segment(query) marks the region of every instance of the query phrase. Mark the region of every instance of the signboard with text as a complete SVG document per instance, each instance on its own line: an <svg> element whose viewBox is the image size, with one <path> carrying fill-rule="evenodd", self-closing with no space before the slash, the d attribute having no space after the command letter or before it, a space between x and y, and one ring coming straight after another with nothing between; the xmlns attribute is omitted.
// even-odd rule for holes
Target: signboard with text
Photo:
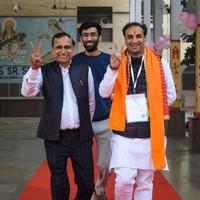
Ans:
<svg viewBox="0 0 200 200"><path fill-rule="evenodd" d="M24 74L28 71L29 67L28 65L0 65L0 83L17 83L22 81L22 78Z"/></svg>

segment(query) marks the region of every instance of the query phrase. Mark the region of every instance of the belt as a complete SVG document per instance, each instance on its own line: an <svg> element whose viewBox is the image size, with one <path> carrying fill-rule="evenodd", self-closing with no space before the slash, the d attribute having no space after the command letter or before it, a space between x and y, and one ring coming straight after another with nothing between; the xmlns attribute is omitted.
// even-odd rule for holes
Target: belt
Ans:
<svg viewBox="0 0 200 200"><path fill-rule="evenodd" d="M76 128L78 129L70 129L60 130L60 133L63 134L72 134L79 133L80 132L80 128Z"/></svg>

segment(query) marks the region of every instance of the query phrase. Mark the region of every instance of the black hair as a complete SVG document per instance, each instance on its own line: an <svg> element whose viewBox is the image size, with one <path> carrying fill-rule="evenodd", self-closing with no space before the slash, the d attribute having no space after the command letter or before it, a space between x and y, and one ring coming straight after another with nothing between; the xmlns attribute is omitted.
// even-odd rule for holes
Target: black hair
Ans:
<svg viewBox="0 0 200 200"><path fill-rule="evenodd" d="M147 32L147 26L143 23L144 24L137 22L130 22L132 23L128 23L123 27L122 32L125 37L126 30L130 27L133 26L138 26L142 28L143 29L143 33L146 38Z"/></svg>
<svg viewBox="0 0 200 200"><path fill-rule="evenodd" d="M85 22L83 23L82 23L79 29L79 34L81 37L83 30L85 30L93 27L96 28L99 36L101 35L102 28L101 25L96 22Z"/></svg>
<svg viewBox="0 0 200 200"><path fill-rule="evenodd" d="M55 38L67 37L71 39L72 41L72 46L75 46L75 42L71 36L71 35L65 32L60 32L58 33L57 33L53 36L52 41L52 48L54 46L54 42Z"/></svg>

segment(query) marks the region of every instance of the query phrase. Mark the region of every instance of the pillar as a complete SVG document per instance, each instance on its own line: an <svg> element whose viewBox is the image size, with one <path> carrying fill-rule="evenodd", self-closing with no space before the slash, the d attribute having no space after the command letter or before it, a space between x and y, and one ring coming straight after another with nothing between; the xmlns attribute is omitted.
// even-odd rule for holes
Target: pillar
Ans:
<svg viewBox="0 0 200 200"><path fill-rule="evenodd" d="M138 21L136 22L141 22L141 14L142 16L141 10L142 4L141 0L129 0L129 21L131 22Z"/></svg>
<svg viewBox="0 0 200 200"><path fill-rule="evenodd" d="M171 24L170 22L171 28L171 40L170 59L170 64L174 80L177 94L177 99L173 106L176 110L180 110L181 96L182 85L181 83L180 64L180 50L181 52L180 43L180 34L177 30L177 27L179 19L179 15L182 11L181 0L171 0ZM174 23L175 22L177 23Z"/></svg>
<svg viewBox="0 0 200 200"><path fill-rule="evenodd" d="M151 0L145 0L144 3L144 15L143 13L144 17L144 22L146 25L148 29L148 32L146 37L147 41L151 41L151 26L150 28L151 20Z"/></svg>
<svg viewBox="0 0 200 200"><path fill-rule="evenodd" d="M154 42L157 37L158 39L158 37L163 35L163 26L162 28L163 20L163 1L159 0L154 0L153 2L152 0L154 10L153 11L153 25L154 35L153 33L154 37Z"/></svg>

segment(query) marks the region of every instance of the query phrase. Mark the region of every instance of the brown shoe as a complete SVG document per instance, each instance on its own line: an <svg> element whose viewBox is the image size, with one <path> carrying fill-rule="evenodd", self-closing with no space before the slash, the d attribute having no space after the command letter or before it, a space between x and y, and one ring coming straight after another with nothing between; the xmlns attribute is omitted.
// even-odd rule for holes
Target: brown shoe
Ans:
<svg viewBox="0 0 200 200"><path fill-rule="evenodd" d="M93 194L94 199L93 197L92 200L108 200L105 192L102 194L97 194L96 189Z"/></svg>

